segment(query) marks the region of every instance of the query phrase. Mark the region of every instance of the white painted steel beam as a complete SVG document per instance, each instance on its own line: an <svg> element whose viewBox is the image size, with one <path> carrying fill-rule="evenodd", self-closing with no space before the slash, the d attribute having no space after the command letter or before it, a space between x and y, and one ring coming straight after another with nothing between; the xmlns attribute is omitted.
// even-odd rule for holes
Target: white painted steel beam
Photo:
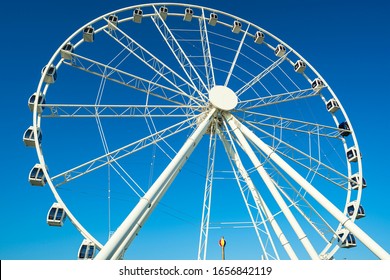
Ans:
<svg viewBox="0 0 390 280"><path fill-rule="evenodd" d="M198 90L193 83L186 80L177 73L171 68L165 64L140 44L136 41L131 38L128 34L117 27L116 30L117 31L124 36L119 37L114 33L106 32L108 36L112 37L115 41L119 43L124 49L126 49L133 55L150 68L158 75L163 79L183 93L199 92L200 96L199 96L204 102L204 99L201 94ZM191 95L194 100L195 96ZM122 42L125 38L126 42Z"/></svg>
<svg viewBox="0 0 390 280"><path fill-rule="evenodd" d="M108 164L112 163L130 155L151 145L159 142L190 128L194 125L192 124L188 125L188 121L196 120L194 116L193 118L182 121L162 130L124 146L107 154L104 154L94 159L84 163L78 166L51 177L51 181L58 180L62 180L55 184L55 187L62 185L96 170Z"/></svg>
<svg viewBox="0 0 390 280"><path fill-rule="evenodd" d="M207 256L208 236L209 228L210 224L211 206L212 193L214 178L214 171L217 140L214 127L212 128L210 134L209 149L208 158L208 162L204 194L202 217L200 232L198 251L198 260L206 260Z"/></svg>
<svg viewBox="0 0 390 280"><path fill-rule="evenodd" d="M274 69L280 65L286 58L290 51L283 56L281 57L266 68L260 73L253 78L252 80L247 83L237 91L236 92L236 93L238 97L249 89L254 85L257 83Z"/></svg>
<svg viewBox="0 0 390 280"><path fill-rule="evenodd" d="M153 205L149 208L145 212L140 218L137 223L137 224L130 232L126 237L124 241L120 245L114 253L111 258L111 260L116 260L123 259L125 253L127 249L138 234L138 233L143 225L149 217L158 203L157 198L162 195L166 192L167 186L168 188L175 178L175 176L172 176L163 186L161 191L151 203L149 204Z"/></svg>
<svg viewBox="0 0 390 280"><path fill-rule="evenodd" d="M161 34L167 45L181 66L187 77L192 84L196 87L195 81L198 81L198 89L201 97L208 89L206 85L203 80L198 73L193 64L187 55L184 51L174 35L166 23L158 12L155 6L153 6L157 16L151 18L154 23Z"/></svg>
<svg viewBox="0 0 390 280"><path fill-rule="evenodd" d="M241 40L232 63L231 62L231 67L228 73L228 75L225 81L225 82L224 86L228 86L230 79L237 62L238 57L241 52L242 47L246 37L247 36L250 25L248 25L246 31L245 31L243 36Z"/></svg>
<svg viewBox="0 0 390 280"><path fill-rule="evenodd" d="M261 163L245 138L241 131L241 126L239 122L229 113L224 113L225 118L235 134L243 149L250 159L277 203L296 234L309 255L313 260L319 259L319 256L305 233L292 213L290 209L277 189L268 173L265 170Z"/></svg>
<svg viewBox="0 0 390 280"><path fill-rule="evenodd" d="M145 219L141 224L139 223L144 215L152 210L162 197L170 185L166 182L172 182L175 177L181 169L205 133L217 109L211 109L207 116L199 125L192 135L190 136L176 155L161 174L155 182L145 194L127 217L104 246L95 259L100 260L107 259L111 259L117 250L122 247L127 248L129 244L123 244L126 240L130 241L133 239L128 237L130 233L136 234L135 228L141 227Z"/></svg>
<svg viewBox="0 0 390 280"><path fill-rule="evenodd" d="M211 52L208 35L207 26L206 20L204 12L204 9L202 9L202 17L199 18L199 22L200 36L202 44L202 48L204 61L205 69L205 75L206 77L208 90L215 86L215 80L213 64Z"/></svg>
<svg viewBox="0 0 390 280"><path fill-rule="evenodd" d="M188 98L199 105L202 100L186 93L191 91L190 85L182 89L185 85L179 86L170 80L169 81L173 88L159 84L150 80L145 79L101 62L73 53L74 59L72 63L64 61L64 63L69 66L114 82L137 90L141 92L147 93L167 101L181 105L184 103L173 100L172 96L182 96ZM144 63L155 72L161 76L166 80L170 78L174 80L176 73L162 65L163 66L158 65L158 61L154 63L160 68L156 69L150 65L150 61ZM158 88L161 94L154 93ZM134 57L138 55L134 53Z"/></svg>
<svg viewBox="0 0 390 280"><path fill-rule="evenodd" d="M200 111L204 108L200 106L182 105L122 105L82 104L44 104L48 111L46 114L42 114L42 118L97 118L95 117L104 118L143 118L147 117L152 118L188 118L193 116L195 111L202 112Z"/></svg>
<svg viewBox="0 0 390 280"><path fill-rule="evenodd" d="M262 217L262 212L264 212L266 218L272 227L281 244L290 258L294 260L298 259L291 245L285 236L276 220L272 214L268 207L262 198L254 184L242 162L240 157L235 148L227 140L220 132L220 136L225 148L225 150L231 160L235 164L238 171L246 183L256 205L257 210ZM276 259L280 259L278 253L274 245L274 243L269 233L268 228L264 222L265 230L269 236L272 247L275 253ZM267 255L267 252L264 253ZM265 257L268 259L268 256Z"/></svg>
<svg viewBox="0 0 390 280"><path fill-rule="evenodd" d="M249 139L273 161L281 168L311 196L320 204L347 229L380 259L390 259L390 255L377 243L341 211L314 187L308 182L295 170L277 154L266 144L243 124L238 122L234 117L230 115L230 122L237 124L241 132Z"/></svg>
<svg viewBox="0 0 390 280"><path fill-rule="evenodd" d="M286 102L292 102L298 100L315 96L317 96L321 93L310 88L306 88L308 89L303 89L274 94L269 96L264 96L258 97L251 99L246 99L238 102L238 109L242 108L246 110L251 110L266 106L269 106Z"/></svg>

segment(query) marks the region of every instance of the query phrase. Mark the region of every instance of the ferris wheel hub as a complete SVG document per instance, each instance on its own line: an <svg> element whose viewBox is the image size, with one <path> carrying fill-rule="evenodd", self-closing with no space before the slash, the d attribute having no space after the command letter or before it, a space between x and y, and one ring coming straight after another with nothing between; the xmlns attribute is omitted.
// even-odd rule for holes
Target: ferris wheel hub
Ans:
<svg viewBox="0 0 390 280"><path fill-rule="evenodd" d="M229 88L225 86L219 86L217 85L212 88L209 92L209 100L212 105L220 110L229 111L233 109L237 106L238 100L238 98L234 91Z"/></svg>

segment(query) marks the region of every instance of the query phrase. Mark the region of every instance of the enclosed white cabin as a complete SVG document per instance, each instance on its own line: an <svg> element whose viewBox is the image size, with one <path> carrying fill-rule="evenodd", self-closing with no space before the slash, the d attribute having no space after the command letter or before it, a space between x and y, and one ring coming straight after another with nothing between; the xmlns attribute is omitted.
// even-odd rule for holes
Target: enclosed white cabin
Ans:
<svg viewBox="0 0 390 280"><path fill-rule="evenodd" d="M53 204L49 210L47 216L47 221L48 225L53 226L57 226L62 227L64 222L66 218L66 212L65 212L63 207L58 203L53 203Z"/></svg>
<svg viewBox="0 0 390 280"><path fill-rule="evenodd" d="M326 104L326 107L329 112L334 113L339 110L340 107L339 106L338 102L333 98L329 100L328 100Z"/></svg>
<svg viewBox="0 0 390 280"><path fill-rule="evenodd" d="M324 87L324 83L320 78L316 78L316 80L315 78L311 85L314 90L319 91Z"/></svg>
<svg viewBox="0 0 390 280"><path fill-rule="evenodd" d="M185 11L183 20L186 21L190 22L192 20L193 14L193 10L190 8L186 8Z"/></svg>
<svg viewBox="0 0 390 280"><path fill-rule="evenodd" d="M166 20L168 13L168 8L166 6L162 6L161 8L160 6L159 13L160 15L163 20Z"/></svg>
<svg viewBox="0 0 390 280"><path fill-rule="evenodd" d="M209 20L209 24L212 26L215 26L218 20L218 15L214 13L211 13L210 16Z"/></svg>
<svg viewBox="0 0 390 280"><path fill-rule="evenodd" d="M56 69L54 65L50 65L45 75L46 66L42 68L41 74L44 75L44 82L48 84L51 84L55 82L57 78L57 73Z"/></svg>
<svg viewBox="0 0 390 280"><path fill-rule="evenodd" d="M356 174L351 175L349 179L351 186L353 190L357 190L359 188L360 174L358 173L354 173ZM366 181L363 177L362 179L362 189L366 188L367 186Z"/></svg>
<svg viewBox="0 0 390 280"><path fill-rule="evenodd" d="M45 104L45 99L43 95L41 94L37 95L39 94L35 92L35 93L31 95L28 101L28 106L31 112L33 112L34 108L34 104L37 97L38 96L38 104L37 111L40 115L44 109L44 106L41 106Z"/></svg>
<svg viewBox="0 0 390 280"><path fill-rule="evenodd" d="M45 185L47 181L44 174L42 166L40 164L36 164L31 170L29 174L29 181L32 186L43 186Z"/></svg>
<svg viewBox="0 0 390 280"><path fill-rule="evenodd" d="M70 42L66 44L65 44L61 50L61 57L66 60L71 60L73 56L74 55L72 55L74 51L74 47Z"/></svg>
<svg viewBox="0 0 390 280"><path fill-rule="evenodd" d="M264 38L265 36L263 32L259 31L258 31L255 33L254 42L258 44L262 44L264 40Z"/></svg>
<svg viewBox="0 0 390 280"><path fill-rule="evenodd" d="M295 64L294 65L294 71L298 73L303 73L305 71L306 67L306 66L305 62L301 60L297 60Z"/></svg>
<svg viewBox="0 0 390 280"><path fill-rule="evenodd" d="M108 25L109 29L114 30L118 25L118 20L119 20L117 15L113 14L111 15L109 15L108 20Z"/></svg>
<svg viewBox="0 0 390 280"><path fill-rule="evenodd" d="M94 28L92 26L88 26L83 29L83 40L86 42L93 42L94 40L94 33L95 35Z"/></svg>
<svg viewBox="0 0 390 280"><path fill-rule="evenodd" d="M236 20L235 20L233 24L232 31L232 32L237 34L241 31L242 25L242 23Z"/></svg>
<svg viewBox="0 0 390 280"><path fill-rule="evenodd" d="M357 210L356 217L356 219L359 219L365 217L365 211L362 205L358 205L357 201L351 201L347 206L347 214L352 217Z"/></svg>
<svg viewBox="0 0 390 280"><path fill-rule="evenodd" d="M354 147L352 147L348 149L346 154L349 162L357 162L358 160L359 155L358 154L357 149ZM360 158L362 157L360 154Z"/></svg>
<svg viewBox="0 0 390 280"><path fill-rule="evenodd" d="M88 239L84 239L79 249L78 254L78 259L80 260L84 260L93 259L95 253L96 247L93 242L89 241Z"/></svg>
<svg viewBox="0 0 390 280"><path fill-rule="evenodd" d="M340 135L344 137L349 136L351 134L350 127L348 123L349 122L343 121L345 122L340 123L338 127L340 131Z"/></svg>
<svg viewBox="0 0 390 280"><path fill-rule="evenodd" d="M140 23L142 22L143 12L140 8L138 8L134 10L133 15L133 21L136 23Z"/></svg>
<svg viewBox="0 0 390 280"><path fill-rule="evenodd" d="M274 52L276 56L281 57L284 55L285 55L286 51L286 48L281 44L277 45L277 46Z"/></svg>
<svg viewBox="0 0 390 280"><path fill-rule="evenodd" d="M30 126L25 132L23 136L23 141L26 146L31 147L35 147L34 126ZM41 144L42 136L42 134L40 129L38 126L37 130L38 140L39 145Z"/></svg>
<svg viewBox="0 0 390 280"><path fill-rule="evenodd" d="M337 232L338 238L338 243L341 248L349 248L356 247L356 240L353 234L349 233L348 230L344 229L342 229Z"/></svg>

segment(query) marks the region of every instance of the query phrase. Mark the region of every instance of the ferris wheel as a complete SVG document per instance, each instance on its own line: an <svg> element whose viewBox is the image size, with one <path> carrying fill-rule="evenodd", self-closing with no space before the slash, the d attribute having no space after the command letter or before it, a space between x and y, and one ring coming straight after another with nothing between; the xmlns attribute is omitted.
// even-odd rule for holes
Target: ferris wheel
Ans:
<svg viewBox="0 0 390 280"><path fill-rule="evenodd" d="M194 258L205 259L209 257L211 236L232 230L242 239L250 235L256 245L251 245L260 259L334 259L338 250L364 245L381 259L389 259L389 254L357 226L358 220L366 216L361 201L366 182L363 175L361 154L353 127L340 101L324 78L293 48L274 35L253 23L225 12L200 6L175 3L155 3L128 7L100 16L75 31L55 52L44 68L37 88L27 103L33 114L33 122L23 135L25 146L36 147L39 162L30 170L29 181L33 186L48 186L56 199L48 211L47 222L50 226L62 227L67 217L83 237L78 253L78 259L121 259L137 236L155 208L174 209L174 199L164 202L163 197L177 191L186 194L184 198L178 195L176 200L196 206L199 237Z"/></svg>

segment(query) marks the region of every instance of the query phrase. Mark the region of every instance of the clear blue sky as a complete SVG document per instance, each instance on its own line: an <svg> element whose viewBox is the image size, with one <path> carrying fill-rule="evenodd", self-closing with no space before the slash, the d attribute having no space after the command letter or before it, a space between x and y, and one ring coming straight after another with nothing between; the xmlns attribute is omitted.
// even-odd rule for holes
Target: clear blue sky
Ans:
<svg viewBox="0 0 390 280"><path fill-rule="evenodd" d="M246 19L262 27L285 41L307 59L325 78L343 104L354 127L363 156L364 174L369 186L364 190L363 201L367 214L366 218L359 221L359 225L388 251L390 251L389 186L387 176L390 153L387 146L390 128L388 106L390 99L387 87L390 59L387 49L389 45L389 3L381 0L365 1L277 1L256 1L252 0L230 1L202 1L191 3L212 7ZM61 43L72 33L87 22L110 11L124 7L153 1L88 0L84 1L69 0L65 2L41 1L3 1L0 5L2 12L1 22L3 39L0 46L2 56L1 79L4 115L1 121L3 154L1 167L2 189L0 205L0 259L74 259L82 237L69 222L62 228L53 228L46 225L46 212L54 200L48 188L32 188L27 179L30 169L37 161L35 150L25 148L21 136L33 120L27 106L27 99L35 90L40 77L40 71ZM145 226L132 249L134 253L129 258L148 258L147 252L153 252L152 258L185 259L196 259L198 228L198 217L189 216L182 210L192 195L175 186L176 196L165 202L174 208L166 207L153 214L149 226ZM339 254L338 258L376 259L369 251L361 245L356 248ZM172 241L166 241L179 231L184 232ZM175 228L176 223L169 221L185 220L180 227ZM181 200L177 209L172 204L177 200ZM105 225L106 221L95 221L93 223Z"/></svg>

